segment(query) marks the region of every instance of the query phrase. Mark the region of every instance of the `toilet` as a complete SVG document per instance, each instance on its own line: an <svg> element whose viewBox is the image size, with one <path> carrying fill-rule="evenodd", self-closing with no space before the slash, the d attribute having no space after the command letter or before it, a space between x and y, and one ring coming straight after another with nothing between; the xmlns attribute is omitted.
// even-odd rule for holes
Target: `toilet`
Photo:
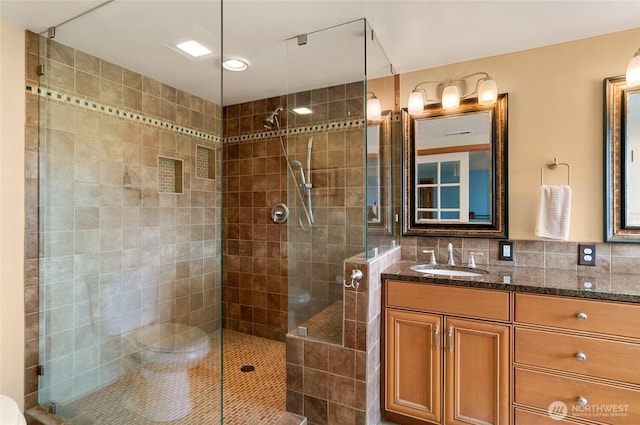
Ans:
<svg viewBox="0 0 640 425"><path fill-rule="evenodd" d="M5 425L26 425L26 420L19 408L18 404L11 398L0 394L0 424Z"/></svg>
<svg viewBox="0 0 640 425"><path fill-rule="evenodd" d="M131 411L149 420L156 422L166 422L180 419L190 413L192 406L189 377L189 370L205 357L210 352L210 340L206 332L199 328L183 324L166 322L154 323L157 317L157 292L146 293L148 304L156 307L145 310L135 310L138 320L128 320L121 315L119 303L101 305L93 311L99 318L101 336L120 336L128 351L135 354L140 362L140 367L133 372L133 377L140 380L139 385L132 385L123 397L123 403ZM108 290L121 291L123 286L116 279ZM122 292L122 297L127 297L126 293ZM107 281L103 285L112 283Z"/></svg>
<svg viewBox="0 0 640 425"><path fill-rule="evenodd" d="M142 365L140 372L144 382L145 390L131 393L124 399L127 407L146 419L157 422L167 422L183 418L192 411L192 406L189 377L189 369L194 366L210 352L210 344L208 335L201 329L188 325L173 323L163 323L150 326L134 331L128 336L140 349L139 353Z"/></svg>
<svg viewBox="0 0 640 425"><path fill-rule="evenodd" d="M296 323L296 313L308 305L311 299L309 292L305 289L300 287L295 287L293 286L288 288L288 325L289 331L300 325L300 323Z"/></svg>

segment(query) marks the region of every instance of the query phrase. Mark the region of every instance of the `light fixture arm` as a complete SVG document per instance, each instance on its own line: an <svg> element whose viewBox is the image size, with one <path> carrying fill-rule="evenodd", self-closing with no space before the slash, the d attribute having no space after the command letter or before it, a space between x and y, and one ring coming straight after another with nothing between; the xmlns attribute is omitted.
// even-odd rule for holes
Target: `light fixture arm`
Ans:
<svg viewBox="0 0 640 425"><path fill-rule="evenodd" d="M485 72L475 72L456 79L451 79L444 81L423 81L416 84L409 98L409 113L420 113L427 103L442 102L445 109L457 108L460 99L467 99L478 95L478 102L483 105L495 103L497 96L497 87L494 80ZM473 85L474 90L470 91L468 82L476 81ZM429 97L428 88L432 86L433 97ZM447 98L443 102L443 97Z"/></svg>

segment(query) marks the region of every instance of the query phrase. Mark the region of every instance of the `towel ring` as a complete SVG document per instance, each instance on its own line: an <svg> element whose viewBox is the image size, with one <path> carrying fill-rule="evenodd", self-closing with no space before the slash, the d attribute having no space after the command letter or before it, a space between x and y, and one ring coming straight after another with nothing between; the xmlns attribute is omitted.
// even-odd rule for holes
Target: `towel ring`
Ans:
<svg viewBox="0 0 640 425"><path fill-rule="evenodd" d="M557 158L554 158L554 162L550 164L546 164L541 167L540 176L541 174L541 185L544 185L543 181L544 171L545 168L551 169L555 169L558 166L566 166L567 168L567 185L570 186L571 176L571 168L569 164L564 162L560 163L559 163Z"/></svg>

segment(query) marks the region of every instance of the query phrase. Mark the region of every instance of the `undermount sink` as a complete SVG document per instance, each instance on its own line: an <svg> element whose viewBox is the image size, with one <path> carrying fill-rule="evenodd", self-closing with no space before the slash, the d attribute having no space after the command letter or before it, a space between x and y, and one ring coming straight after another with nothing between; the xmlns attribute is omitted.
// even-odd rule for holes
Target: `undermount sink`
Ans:
<svg viewBox="0 0 640 425"><path fill-rule="evenodd" d="M411 267L411 270L427 274L439 275L450 276L473 277L481 276L487 273L486 271L482 270L474 270L474 271L467 269L442 268L438 268L431 265L417 265Z"/></svg>

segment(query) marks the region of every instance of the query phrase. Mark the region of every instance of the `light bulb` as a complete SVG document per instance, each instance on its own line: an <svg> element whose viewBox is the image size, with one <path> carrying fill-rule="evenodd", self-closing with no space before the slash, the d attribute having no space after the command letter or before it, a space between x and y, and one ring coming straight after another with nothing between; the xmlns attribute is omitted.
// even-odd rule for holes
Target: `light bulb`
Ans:
<svg viewBox="0 0 640 425"><path fill-rule="evenodd" d="M442 107L445 109L453 109L458 107L460 102L460 98L459 91L458 87L454 85L450 85L444 88L442 95Z"/></svg>
<svg viewBox="0 0 640 425"><path fill-rule="evenodd" d="M422 92L415 90L410 94L408 101L408 110L409 114L422 114L424 110L424 98Z"/></svg>
<svg viewBox="0 0 640 425"><path fill-rule="evenodd" d="M495 80L489 78L481 81L478 88L478 104L483 105L489 105L495 103L497 99L497 85Z"/></svg>
<svg viewBox="0 0 640 425"><path fill-rule="evenodd" d="M626 85L635 85L640 84L640 47L637 52L634 54L633 58L629 61L626 72Z"/></svg>
<svg viewBox="0 0 640 425"><path fill-rule="evenodd" d="M367 120L379 120L381 117L381 105L379 100L376 96L367 101Z"/></svg>

